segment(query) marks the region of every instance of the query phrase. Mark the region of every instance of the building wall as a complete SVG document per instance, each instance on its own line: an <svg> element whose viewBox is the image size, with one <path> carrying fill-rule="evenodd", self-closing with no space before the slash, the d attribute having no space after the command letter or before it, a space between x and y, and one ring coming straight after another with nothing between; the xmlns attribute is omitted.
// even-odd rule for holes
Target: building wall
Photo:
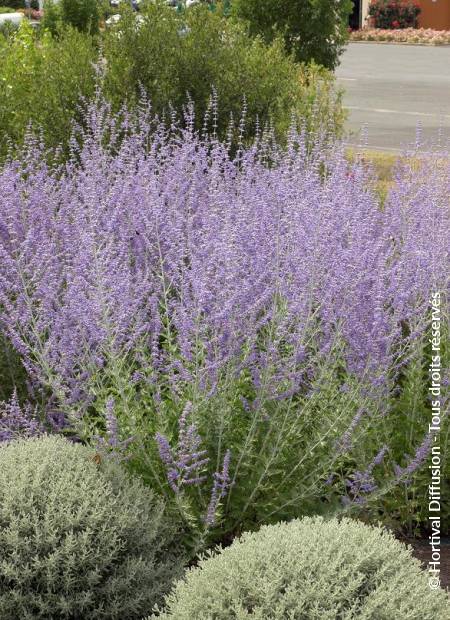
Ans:
<svg viewBox="0 0 450 620"><path fill-rule="evenodd" d="M418 0L421 7L421 13L419 17L419 26L425 28L431 28L439 30L450 30L450 0Z"/></svg>
<svg viewBox="0 0 450 620"><path fill-rule="evenodd" d="M363 27L367 25L368 8L369 6L370 0L361 0L361 27Z"/></svg>
<svg viewBox="0 0 450 620"><path fill-rule="evenodd" d="M426 28L430 28L438 30L450 30L450 0L418 0L421 8L421 13L419 17L419 27ZM361 27L367 25L366 19L367 17L370 0L361 0Z"/></svg>

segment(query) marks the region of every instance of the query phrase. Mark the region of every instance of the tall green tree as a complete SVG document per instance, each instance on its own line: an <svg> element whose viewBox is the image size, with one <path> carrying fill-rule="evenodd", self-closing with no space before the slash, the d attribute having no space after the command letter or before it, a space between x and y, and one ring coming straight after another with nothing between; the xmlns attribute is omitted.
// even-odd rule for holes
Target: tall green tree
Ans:
<svg viewBox="0 0 450 620"><path fill-rule="evenodd" d="M314 61L332 70L338 65L339 57L343 50L348 36L348 22L353 4L351 0L232 0L233 14L246 21L252 35L261 35L268 43L281 34L284 39L287 50L293 53L296 60L300 62L307 62Z"/></svg>

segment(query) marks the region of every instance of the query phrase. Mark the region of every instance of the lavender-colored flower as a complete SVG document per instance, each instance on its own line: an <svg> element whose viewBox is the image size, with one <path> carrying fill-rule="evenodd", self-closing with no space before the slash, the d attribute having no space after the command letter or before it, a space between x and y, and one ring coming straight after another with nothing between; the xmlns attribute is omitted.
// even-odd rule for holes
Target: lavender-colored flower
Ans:
<svg viewBox="0 0 450 620"><path fill-rule="evenodd" d="M38 436L44 433L45 429L38 417L37 412L29 403L22 407L18 400L17 393L15 390L10 400L6 402L0 402L0 442L4 441L8 441L22 437L23 438Z"/></svg>
<svg viewBox="0 0 450 620"><path fill-rule="evenodd" d="M159 433L156 433L155 437L158 447L158 449L161 461L168 467L174 463L174 459L171 448L169 442L166 437Z"/></svg>
<svg viewBox="0 0 450 620"><path fill-rule="evenodd" d="M347 452L351 449L352 445L353 438L355 430L363 417L367 412L362 408L360 408L355 415L350 424L348 428L338 442L336 448L338 454L343 454Z"/></svg>
<svg viewBox="0 0 450 620"><path fill-rule="evenodd" d="M446 205L448 169L433 165L433 159L422 161L426 185L405 169L380 212L375 196L367 189L367 174L359 161L349 164L341 147L306 149L304 134L291 130L287 150L257 142L234 158L219 141L159 124L147 116L121 128L118 120L102 110L89 109L84 145L64 168L49 170L36 143L32 143L22 162L8 161L0 172L0 327L22 357L32 379L58 395L60 409L85 411L101 366L107 364L108 348L113 355L126 354L145 342L148 347L145 365L167 376L174 391L190 377L194 361L203 360L198 384L213 395L220 373L232 363L251 375L255 391L261 389L267 366L288 379L282 391L278 379L269 385L277 398L291 398L304 380L306 341L313 309L320 328L317 346L324 356L338 329L344 341L347 371L368 377L380 392L388 379L386 370L398 367L398 351L421 334L420 326L405 335L401 325L422 315L432 287L448 290L449 217ZM277 317L277 299L284 310L272 343L261 341L265 330ZM250 345L256 354L242 359L242 351ZM132 384L142 375L138 366L132 372ZM105 145L102 132L113 140L111 150ZM160 346L170 329L171 346ZM267 156L274 165L263 165ZM290 348L278 346L283 340Z"/></svg>
<svg viewBox="0 0 450 620"><path fill-rule="evenodd" d="M63 411L55 409L49 409L46 413L46 418L50 426L55 433L62 432L66 427L67 429L68 424L66 416Z"/></svg>
<svg viewBox="0 0 450 620"><path fill-rule="evenodd" d="M134 440L134 437L129 437L123 440L120 439L120 433L118 421L115 411L115 404L113 398L109 398L106 403L105 410L105 422L106 432L104 437L97 438L97 448L103 452L109 457L119 461L128 459L127 449Z"/></svg>
<svg viewBox="0 0 450 620"><path fill-rule="evenodd" d="M217 510L221 500L224 498L229 489L231 480L230 479L229 470L231 458L231 453L229 449L225 454L221 471L213 474L214 481L211 493L211 496L205 519L206 526L210 527L215 524L217 515Z"/></svg>
<svg viewBox="0 0 450 620"><path fill-rule="evenodd" d="M374 468L382 463L388 450L387 446L383 446L372 460L364 471L355 471L346 482L348 488L351 495L351 501L360 504L364 504L368 496L378 488L373 475Z"/></svg>
<svg viewBox="0 0 450 620"><path fill-rule="evenodd" d="M188 419L192 411L192 404L188 401L179 419L178 442L176 449L172 450L169 442L164 435L157 433L155 437L158 447L159 455L166 469L167 478L170 486L175 493L179 493L182 487L186 486L199 485L207 479L207 476L201 473L209 462L206 450L201 450L200 448L202 441L200 436L197 431L195 424L189 424Z"/></svg>
<svg viewBox="0 0 450 620"><path fill-rule="evenodd" d="M414 456L405 456L408 462L406 466L403 468L396 464L394 469L397 479L401 479L408 482L413 474L420 468L427 458L430 452L435 437L435 433L430 433L425 436L422 442L417 448Z"/></svg>

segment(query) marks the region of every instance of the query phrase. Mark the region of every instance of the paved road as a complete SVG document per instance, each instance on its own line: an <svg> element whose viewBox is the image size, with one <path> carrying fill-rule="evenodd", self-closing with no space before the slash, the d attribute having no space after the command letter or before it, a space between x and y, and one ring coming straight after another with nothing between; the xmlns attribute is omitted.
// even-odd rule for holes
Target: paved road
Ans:
<svg viewBox="0 0 450 620"><path fill-rule="evenodd" d="M422 128L422 136L427 139L437 139L440 126L446 139L450 139L450 46L432 47L424 46L363 43L350 43L343 56L336 74L340 85L345 88L344 104L349 110L349 118L346 126L351 132L348 142L355 144L359 143L359 132L363 126L367 126L368 135L367 139L369 148L390 150L397 150L415 141L416 127L420 121Z"/></svg>

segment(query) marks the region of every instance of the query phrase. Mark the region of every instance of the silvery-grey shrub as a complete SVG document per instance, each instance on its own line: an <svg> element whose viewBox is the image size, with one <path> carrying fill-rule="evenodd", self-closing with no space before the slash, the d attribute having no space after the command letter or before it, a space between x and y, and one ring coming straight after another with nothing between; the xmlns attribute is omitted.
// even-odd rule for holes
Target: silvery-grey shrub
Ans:
<svg viewBox="0 0 450 620"><path fill-rule="evenodd" d="M309 517L264 527L255 533L246 533L222 551L209 553L177 583L167 599L165 612L151 617L163 620L242 620L250 617L254 620L443 620L450 618L450 601L444 590L430 591L427 575L412 556L410 549L398 541L386 530L348 519L340 521Z"/></svg>
<svg viewBox="0 0 450 620"><path fill-rule="evenodd" d="M180 560L174 561L172 530L167 524L164 508L151 491L129 478L117 463L107 462L86 447L57 436L12 441L0 447L0 616L2 620L62 619L87 620L139 619L151 610L177 572Z"/></svg>

